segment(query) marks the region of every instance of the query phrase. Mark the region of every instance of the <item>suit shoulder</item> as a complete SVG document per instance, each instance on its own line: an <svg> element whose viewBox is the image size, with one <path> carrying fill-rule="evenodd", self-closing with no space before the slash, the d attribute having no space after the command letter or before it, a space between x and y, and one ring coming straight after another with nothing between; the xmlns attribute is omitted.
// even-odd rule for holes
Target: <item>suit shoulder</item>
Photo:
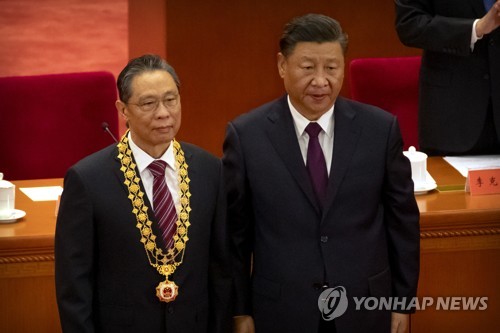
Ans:
<svg viewBox="0 0 500 333"><path fill-rule="evenodd" d="M202 180L207 184L213 184L213 186L218 186L217 184L222 180L222 163L220 159L211 153L200 147L190 143L181 142L181 146L185 156L188 167L188 172L194 172L190 175L190 179L195 183Z"/></svg>
<svg viewBox="0 0 500 333"><path fill-rule="evenodd" d="M340 107L346 107L350 109L359 117L365 120L369 121L373 121L392 122L395 116L392 114L376 106L352 100L345 98L339 98L336 105Z"/></svg>
<svg viewBox="0 0 500 333"><path fill-rule="evenodd" d="M232 122L234 126L239 127L243 127L248 125L257 124L267 118L271 113L275 112L280 109L287 104L283 104L286 99L285 97L282 97L266 103L254 109L253 109L246 113L242 114L235 118Z"/></svg>
<svg viewBox="0 0 500 333"><path fill-rule="evenodd" d="M197 160L201 160L210 163L218 164L221 161L218 157L204 149L196 145L186 142L180 142L182 148L185 153L191 155L197 159Z"/></svg>
<svg viewBox="0 0 500 333"><path fill-rule="evenodd" d="M65 175L65 185L68 178L72 178L77 175L80 179L88 184L101 184L107 181L112 173L113 168L119 169L119 163L116 159L117 155L117 149L116 144L113 144L84 158L79 161L68 169Z"/></svg>
<svg viewBox="0 0 500 333"><path fill-rule="evenodd" d="M102 168L106 161L109 161L113 156L113 154L117 156L117 151L116 144L112 144L92 154L85 157L71 167L80 170L89 170Z"/></svg>

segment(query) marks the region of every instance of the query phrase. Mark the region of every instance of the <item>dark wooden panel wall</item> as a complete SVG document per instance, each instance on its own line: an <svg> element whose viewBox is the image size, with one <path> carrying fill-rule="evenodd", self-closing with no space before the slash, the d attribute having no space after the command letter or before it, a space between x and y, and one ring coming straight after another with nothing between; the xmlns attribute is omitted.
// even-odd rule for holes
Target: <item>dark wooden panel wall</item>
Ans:
<svg viewBox="0 0 500 333"><path fill-rule="evenodd" d="M165 10L155 1L157 7L156 16L166 15L166 53L169 61L176 69L182 82L181 92L183 111L182 126L178 138L195 143L220 156L226 124L231 119L265 102L281 96L284 92L281 80L277 74L276 55L283 25L293 17L311 12L322 13L336 18L350 37L348 60L359 57L403 56L420 54L419 50L406 48L399 41L394 29L394 6L392 1L354 0L347 1L303 0L167 0ZM157 36L150 31L135 36L130 25L131 47L137 44L148 45L148 40L158 44ZM349 97L348 76L341 94ZM131 18L135 16L133 3L140 0L130 0ZM140 48L135 47L134 54L140 53Z"/></svg>

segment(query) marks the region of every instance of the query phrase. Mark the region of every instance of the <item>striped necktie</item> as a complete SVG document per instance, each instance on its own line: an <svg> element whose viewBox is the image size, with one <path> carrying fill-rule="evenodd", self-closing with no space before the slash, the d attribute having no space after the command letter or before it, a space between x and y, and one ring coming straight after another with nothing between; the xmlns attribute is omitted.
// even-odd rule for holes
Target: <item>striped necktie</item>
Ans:
<svg viewBox="0 0 500 333"><path fill-rule="evenodd" d="M154 160L148 167L154 177L153 184L153 210L166 245L168 250L173 245L173 237L176 231L177 214L173 200L165 179L165 170L167 163L161 160Z"/></svg>

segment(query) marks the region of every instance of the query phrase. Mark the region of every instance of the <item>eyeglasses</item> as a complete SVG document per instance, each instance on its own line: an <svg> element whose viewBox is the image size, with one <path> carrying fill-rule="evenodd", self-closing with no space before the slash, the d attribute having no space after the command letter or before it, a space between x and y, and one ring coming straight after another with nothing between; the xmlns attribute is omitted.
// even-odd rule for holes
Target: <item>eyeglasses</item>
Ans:
<svg viewBox="0 0 500 333"><path fill-rule="evenodd" d="M150 112L155 111L157 110L159 106L160 100L155 98L148 98L146 99L140 103L125 103L137 106L143 111L146 112ZM179 95L178 94L176 95L170 95L161 100L162 103L167 109L175 107L178 103L179 99Z"/></svg>

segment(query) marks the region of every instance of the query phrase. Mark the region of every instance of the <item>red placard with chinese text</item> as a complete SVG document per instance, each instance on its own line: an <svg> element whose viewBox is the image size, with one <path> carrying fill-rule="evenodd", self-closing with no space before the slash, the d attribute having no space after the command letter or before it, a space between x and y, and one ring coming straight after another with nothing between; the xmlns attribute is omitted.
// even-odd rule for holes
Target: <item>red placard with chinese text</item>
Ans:
<svg viewBox="0 0 500 333"><path fill-rule="evenodd" d="M472 194L470 195L495 194L500 194L500 168L493 168L489 169L473 169L469 170L467 179L466 190Z"/></svg>

